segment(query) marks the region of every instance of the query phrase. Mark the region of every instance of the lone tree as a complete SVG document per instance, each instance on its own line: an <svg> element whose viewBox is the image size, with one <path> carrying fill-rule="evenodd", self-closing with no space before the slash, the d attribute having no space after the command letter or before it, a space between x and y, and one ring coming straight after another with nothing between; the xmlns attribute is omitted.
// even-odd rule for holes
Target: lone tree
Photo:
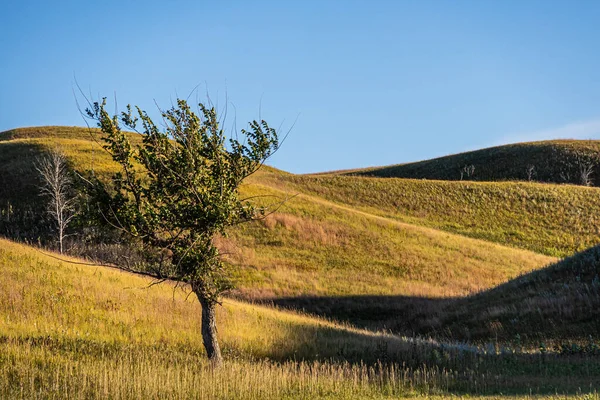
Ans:
<svg viewBox="0 0 600 400"><path fill-rule="evenodd" d="M41 194L47 198L47 212L51 219L56 223L58 247L61 254L64 252L64 239L68 236L66 233L68 226L76 214L76 198L74 194L67 161L65 156L57 150L53 150L48 154L41 157L37 162L36 168L41 177Z"/></svg>
<svg viewBox="0 0 600 400"><path fill-rule="evenodd" d="M264 121L249 123L249 130L242 129L240 137L227 140L220 126L215 108L199 104L199 113L195 113L185 100L177 100L176 106L161 112L164 124L162 129L156 126L147 113L136 107L134 112L129 105L126 112L112 116L106 110L106 99L91 105L86 111L87 115L96 121L102 132L104 147L121 167L108 184L99 184L95 191L99 208L106 222L122 231L125 237L143 245L153 253L160 261L150 274L161 280L171 279L189 284L199 301L202 309L201 330L204 346L209 359L217 366L223 362L216 334L216 308L222 293L232 287L229 277L213 239L218 235L226 235L226 228L264 216L265 211L238 197L238 188L244 179L258 170L279 146L277 132ZM141 144L133 145L123 128L142 134Z"/></svg>

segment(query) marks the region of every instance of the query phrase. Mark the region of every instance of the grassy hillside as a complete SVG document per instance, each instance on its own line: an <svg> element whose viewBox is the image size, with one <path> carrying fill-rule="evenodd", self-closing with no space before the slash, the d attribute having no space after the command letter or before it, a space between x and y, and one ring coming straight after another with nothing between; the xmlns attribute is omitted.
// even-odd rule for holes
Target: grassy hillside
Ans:
<svg viewBox="0 0 600 400"><path fill-rule="evenodd" d="M472 338L494 338L514 340L517 334L522 341L550 341L554 338L571 338L583 346L598 339L600 328L600 246L596 246L559 262L547 268L533 272L475 296L456 302L446 309L445 316L439 320L438 329L442 327L448 332L462 332Z"/></svg>
<svg viewBox="0 0 600 400"><path fill-rule="evenodd" d="M260 299L285 296L314 295L360 295L364 294L426 296L458 296L488 288L523 273L551 263L553 258L503 247L490 243L395 221L342 207L325 199L302 195L290 198L278 212L264 221L244 226L232 232L231 238L219 243L234 267L239 290L235 294L244 298ZM87 130L55 128L18 129L8 135L13 139L0 142L0 157L12 157L13 161L21 163L24 168L15 168L15 162L0 163L6 178L14 182L21 181L27 173L35 175L31 167L35 156L45 149L57 147L66 153L75 168L81 171L93 167L95 172L106 175L114 169L106 153L94 142L85 138ZM293 183L294 175L267 168L247 182L242 189L243 196L268 195L265 202L276 203L297 192L281 186L281 181ZM40 199L36 194L35 177L31 176L19 190L5 191L0 196L22 206L31 202L32 210L39 210ZM20 225L9 220L5 224L8 228ZM17 146L20 152L13 153L14 148L5 146Z"/></svg>
<svg viewBox="0 0 600 400"><path fill-rule="evenodd" d="M600 166L598 162L600 153L600 141L590 140L553 140L545 141L513 144L456 154L424 161L389 166L339 172L345 174L385 177L443 180L461 180L461 170L466 166L473 166L475 171L469 176L464 171L462 180L492 181L519 180L524 181L531 180L543 182L581 184L581 178L580 167L590 162L595 165L592 181L596 186L600 186ZM534 171L529 171L532 166Z"/></svg>
<svg viewBox="0 0 600 400"><path fill-rule="evenodd" d="M45 398L274 398L397 398L404 395L416 396L420 393L509 392L519 393L594 390L600 373L590 360L569 356L520 354L499 357L473 348L414 341L387 334L359 330L298 314L227 300L218 312L219 334L226 360L224 368L215 373L204 359L199 331L200 310L198 302L170 284L149 287L150 280L109 268L84 265L77 259L60 260L32 248L0 239L0 268L4 276L0 283L0 398ZM378 359L385 363L371 364Z"/></svg>
<svg viewBox="0 0 600 400"><path fill-rule="evenodd" d="M600 207L600 189L569 185L561 185L518 182L454 182L402 179L393 179L322 175L318 176L299 176L291 175L283 177L271 176L269 184L293 192L301 192L369 213L411 224L425 226L506 245L522 248L549 255L563 257L600 243L600 215L596 212Z"/></svg>
<svg viewBox="0 0 600 400"><path fill-rule="evenodd" d="M233 232L231 240L224 243L224 250L235 253L229 259L233 264L242 266L240 281L244 293L257 292L255 297L303 295L400 294L418 296L456 296L481 290L528 270L535 269L552 262L552 258L529 252L503 247L492 243L467 238L350 210L320 199L304 196L297 196L286 204L280 211L261 222L245 226ZM272 189L258 187L256 192L278 194Z"/></svg>
<svg viewBox="0 0 600 400"><path fill-rule="evenodd" d="M492 342L502 347L527 346L531 348L538 348L543 345L546 351L585 353L591 351L600 355L600 343L598 334L600 330L600 246L596 246L543 269L532 272L498 286L467 297L434 299L423 297L399 296L369 296L286 298L275 299L273 303L285 307L305 309L310 312L324 316L331 316L374 329L387 329L434 337L444 340L454 340L483 343Z"/></svg>
<svg viewBox="0 0 600 400"><path fill-rule="evenodd" d="M343 327L321 320L227 300L219 310L219 335L228 362L222 376L212 374L203 357L200 333L200 309L197 301L169 284L149 287L150 280L115 270L85 265L60 261L30 248L0 239L0 269L4 272L0 284L0 398L66 398L114 397L119 398L163 398L175 394L186 398L244 396L276 398L296 393L352 395L399 394L410 390L410 379L399 379L386 389L368 379L369 371L363 368L349 368L343 365L295 364L279 366L265 361L350 359L358 354L382 354L381 344L386 342L385 351L390 357L411 358L411 347L398 338ZM356 375L356 381L345 382L345 372Z"/></svg>

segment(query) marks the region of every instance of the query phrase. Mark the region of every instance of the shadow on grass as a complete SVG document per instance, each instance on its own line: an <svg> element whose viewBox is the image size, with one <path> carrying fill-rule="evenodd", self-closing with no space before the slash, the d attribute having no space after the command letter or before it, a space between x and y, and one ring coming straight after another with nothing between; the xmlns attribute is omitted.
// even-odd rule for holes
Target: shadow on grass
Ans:
<svg viewBox="0 0 600 400"><path fill-rule="evenodd" d="M600 354L599 334L600 330L600 245L574 255L546 268L529 273L505 283L477 294L461 298L446 298L442 299L402 296L346 296L342 297L310 296L265 299L260 302L287 309L298 310L365 328L377 330L385 330L409 336L422 335L442 340L484 343L488 342L507 343L513 346L527 345L537 347L548 341L564 350L564 344L557 343L568 341L577 342L579 347L588 346Z"/></svg>
<svg viewBox="0 0 600 400"><path fill-rule="evenodd" d="M19 241L35 241L46 236L52 229L45 217L45 209L40 193L40 178L35 166L36 160L46 151L42 146L30 143L12 142L0 142L0 235Z"/></svg>
<svg viewBox="0 0 600 400"><path fill-rule="evenodd" d="M384 296L362 295L356 296L332 297L328 296L308 296L273 298L258 300L259 303L271 305L284 309L295 310L353 325L359 327L378 331L383 330L396 332L411 336L417 334L429 333L436 328L441 313L458 299L444 298L426 298L406 296Z"/></svg>
<svg viewBox="0 0 600 400"><path fill-rule="evenodd" d="M419 374L427 374L433 385L458 394L470 393L489 394L541 394L593 392L600 388L600 352L586 349L576 353L547 351L530 353L523 351L522 344L510 339L502 344L492 343L476 346L462 342L414 338L425 332L440 332L439 337L458 335L444 332L446 322L452 330L468 329L469 323L455 325L455 316L443 317L453 311L460 313L477 297L462 299L429 299L399 296L353 296L341 297L306 297L271 299L263 302L282 308L296 310L373 329L386 325L402 333L405 337L389 334L374 334L305 327L301 329L316 329L312 340L296 342L295 347L286 347L286 342L278 345L283 360L291 356L297 360L299 354L315 354L320 348L319 359L331 359L353 363L396 363L406 368L406 375L417 381Z"/></svg>

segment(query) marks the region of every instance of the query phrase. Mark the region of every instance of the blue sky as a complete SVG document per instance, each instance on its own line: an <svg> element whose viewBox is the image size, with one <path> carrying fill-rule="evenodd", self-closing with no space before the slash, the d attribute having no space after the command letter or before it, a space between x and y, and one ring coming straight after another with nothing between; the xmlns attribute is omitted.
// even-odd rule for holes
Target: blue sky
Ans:
<svg viewBox="0 0 600 400"><path fill-rule="evenodd" d="M116 96L120 107L132 103L154 111L154 102L167 107L176 96L186 97L198 86L191 99L203 100L206 91L221 109L228 103L228 127L242 128L247 121L261 116L274 126L287 130L297 118L289 138L270 164L292 172L300 173L407 162L503 143L561 137L600 138L600 2L596 1L250 1L150 1L54 2L22 0L0 4L0 131L21 126L84 124L76 106L73 93L75 79L91 97Z"/></svg>

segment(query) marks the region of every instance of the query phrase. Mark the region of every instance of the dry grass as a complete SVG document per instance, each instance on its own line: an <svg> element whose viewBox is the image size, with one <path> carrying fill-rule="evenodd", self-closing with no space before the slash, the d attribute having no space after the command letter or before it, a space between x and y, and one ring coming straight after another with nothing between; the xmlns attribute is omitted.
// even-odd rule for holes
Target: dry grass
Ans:
<svg viewBox="0 0 600 400"><path fill-rule="evenodd" d="M501 244L530 250L548 255L561 257L574 254L600 242L600 218L595 211L600 207L600 189L568 185L560 185L518 182L454 182L383 178L370 178L346 176L279 176L265 174L262 180L272 186L293 192L298 192L324 199L372 214L390 218L410 224L429 227Z"/></svg>
<svg viewBox="0 0 600 400"><path fill-rule="evenodd" d="M0 377L5 378L0 383L0 394L3 398L42 399L85 399L100 398L125 399L243 399L324 398L360 399L365 398L393 398L413 392L402 376L403 371L391 370L385 374L398 374L390 379L382 378L382 371L359 366L312 363L287 363L282 365L265 361L259 362L229 361L217 372L213 371L208 364L196 357L183 355L167 356L161 351L125 351L103 358L57 354L50 349L25 346L0 345L4 357L10 365L0 364ZM37 367L32 369L32 361Z"/></svg>
<svg viewBox="0 0 600 400"><path fill-rule="evenodd" d="M317 295L342 296L368 294L439 297L444 296L461 296L488 288L514 277L553 262L553 258L517 250L409 224L399 224L396 217L389 219L332 202L318 197L300 196L289 200L276 214L261 223L242 227L232 233L230 239L220 241L225 253L232 253L228 259L236 267L234 272L239 289L237 295L246 298L261 299L279 296ZM0 176L14 178L5 186L19 189L0 195L12 199L13 203L25 204L33 200L32 209L38 200L36 195L35 178L26 176L27 167L31 165L32 157L44 149L57 147L66 153L75 168L81 171L91 169L103 177L116 170L107 154L92 141L88 131L75 128L48 127L20 129L1 135L12 139L0 143L0 153L12 158L3 162L0 158ZM274 196L258 199L264 204L274 205L296 191L295 186L289 187L298 177L266 167L250 179L242 189L242 196L265 195ZM30 182L21 188L15 182ZM10 152L1 150L12 145ZM16 225L9 221L8 226Z"/></svg>
<svg viewBox="0 0 600 400"><path fill-rule="evenodd" d="M0 269L4 272L0 284L0 398L40 399L53 398L254 398L394 398L455 390L478 392L492 390L525 391L572 390L596 382L595 368L579 363L556 361L559 369L539 370L539 358L524 359L517 364L511 359L492 360L459 346L440 347L434 343L413 341L388 334L365 331L298 314L227 300L219 310L219 334L227 361L223 369L214 372L205 361L198 331L199 305L168 284L149 287L147 279L104 267L85 266L58 260L26 246L0 239ZM512 369L511 365L522 365L526 370ZM569 379L556 379L557 374Z"/></svg>
<svg viewBox="0 0 600 400"><path fill-rule="evenodd" d="M456 395L424 394L423 389L452 378L452 374L443 374L430 370L411 371L406 368L324 363L291 363L277 364L266 361L247 362L229 361L218 371L212 370L209 365L193 356L166 354L162 351L123 351L99 358L86 355L62 354L48 348L23 345L0 344L1 353L0 362L0 394L3 399L152 399L375 399L419 398L438 399L456 398ZM472 396L468 398L495 399L571 399L596 400L600 398L596 393L572 396Z"/></svg>

